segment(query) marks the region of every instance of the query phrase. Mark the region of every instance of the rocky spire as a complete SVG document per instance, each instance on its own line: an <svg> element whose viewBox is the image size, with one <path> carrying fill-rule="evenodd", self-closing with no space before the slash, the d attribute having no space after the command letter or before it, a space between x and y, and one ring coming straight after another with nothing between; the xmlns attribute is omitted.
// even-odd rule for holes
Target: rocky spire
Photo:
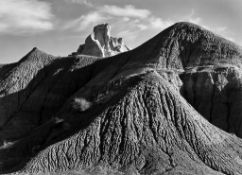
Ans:
<svg viewBox="0 0 242 175"><path fill-rule="evenodd" d="M79 46L78 50L71 55L77 55L82 54L95 56L102 57L106 57L115 55L119 53L124 52L129 50L127 46L124 43L122 38L116 38L111 36L111 26L108 24L102 24L95 26L93 30L93 33L88 36L85 41L85 44Z"/></svg>

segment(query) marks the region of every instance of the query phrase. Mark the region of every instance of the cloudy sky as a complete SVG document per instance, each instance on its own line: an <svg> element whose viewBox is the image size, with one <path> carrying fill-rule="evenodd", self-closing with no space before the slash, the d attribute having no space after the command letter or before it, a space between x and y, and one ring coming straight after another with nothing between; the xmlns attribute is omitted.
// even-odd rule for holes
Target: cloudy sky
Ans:
<svg viewBox="0 0 242 175"><path fill-rule="evenodd" d="M241 45L242 45L242 0L0 0L0 63L5 63L17 61L35 46L48 53L58 56L64 56L76 50L79 44L83 43L85 38L91 31L95 24L104 23L110 23L112 27L112 35L122 37L130 48L134 48L172 24L179 21L189 21L200 25Z"/></svg>

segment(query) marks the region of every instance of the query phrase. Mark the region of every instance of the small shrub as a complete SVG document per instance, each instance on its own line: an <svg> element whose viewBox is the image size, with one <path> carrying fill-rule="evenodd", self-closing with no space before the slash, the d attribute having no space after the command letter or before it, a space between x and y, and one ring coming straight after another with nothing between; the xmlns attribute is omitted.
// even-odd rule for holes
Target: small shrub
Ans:
<svg viewBox="0 0 242 175"><path fill-rule="evenodd" d="M92 105L92 103L83 98L76 98L73 100L72 107L75 111L78 111L83 112L89 109Z"/></svg>

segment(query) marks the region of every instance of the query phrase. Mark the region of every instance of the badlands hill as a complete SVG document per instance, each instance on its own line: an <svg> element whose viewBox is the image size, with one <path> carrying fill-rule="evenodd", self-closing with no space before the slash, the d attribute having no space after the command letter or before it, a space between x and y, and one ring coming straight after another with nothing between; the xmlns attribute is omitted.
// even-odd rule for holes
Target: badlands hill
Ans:
<svg viewBox="0 0 242 175"><path fill-rule="evenodd" d="M79 54L62 58L53 57L35 48L17 63L3 66L0 70L1 96L0 101L1 105L0 156L0 173L35 174L136 174L160 174L164 175L211 174L221 174L237 175L242 174L242 144L241 105L242 99L241 81L242 51L237 45L210 32L194 24L182 22L173 25L134 50L122 53L112 57L103 58Z"/></svg>

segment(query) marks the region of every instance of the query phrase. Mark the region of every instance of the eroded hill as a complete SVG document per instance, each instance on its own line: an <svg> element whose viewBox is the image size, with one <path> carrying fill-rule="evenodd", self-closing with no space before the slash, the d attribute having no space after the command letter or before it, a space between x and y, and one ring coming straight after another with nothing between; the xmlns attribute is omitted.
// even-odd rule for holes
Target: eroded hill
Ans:
<svg viewBox="0 0 242 175"><path fill-rule="evenodd" d="M10 115L4 115L0 133L2 144L0 151L0 163L1 171L9 173L14 172L35 174L39 173L66 174L188 174L242 174L242 148L240 116L241 50L237 45L218 36L196 25L188 23L177 23L162 32L136 49L109 58L101 59L81 55L62 58L53 58L40 53L40 66L30 67L37 62L31 56L23 62L27 79L21 75L15 84L25 82L23 86L16 86L14 91L4 88L5 92L2 98L4 104L11 103L12 98L17 99L18 103L17 107L1 106L3 111L9 111ZM8 84L17 74L21 74L22 67L17 63L0 68L0 73L3 84ZM41 52L35 50L33 55Z"/></svg>

